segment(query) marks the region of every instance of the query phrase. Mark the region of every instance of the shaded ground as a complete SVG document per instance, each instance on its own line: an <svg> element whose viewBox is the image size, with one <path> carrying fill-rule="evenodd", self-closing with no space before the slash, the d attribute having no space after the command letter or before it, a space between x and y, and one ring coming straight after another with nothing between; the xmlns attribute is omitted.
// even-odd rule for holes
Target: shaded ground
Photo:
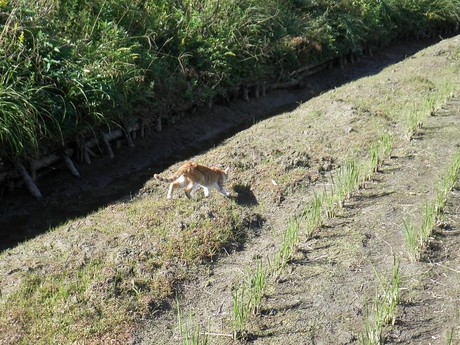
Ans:
<svg viewBox="0 0 460 345"><path fill-rule="evenodd" d="M300 89L270 91L266 98L257 100L253 99L248 103L236 99L229 107L217 104L210 113L208 109L199 110L197 114L172 127L167 127L162 133L154 133L145 141L137 141L135 149L123 148L117 151L115 160L111 160L103 156L93 161L92 165L76 164L82 176L79 180L72 177L61 167L54 167L41 172L45 176L38 181L38 186L45 197L43 202L34 201L23 188L15 188L14 194L8 193L4 185L0 191L0 250L13 246L17 243L35 236L46 231L50 227L63 223L67 220L88 214L116 200L135 194L152 175L173 163L191 156L212 147L218 142L251 125L260 120L297 107L301 103L320 93L353 80L378 73L385 67L413 54L433 42L428 40L402 43L379 51L372 57L367 57L342 71L337 67L310 78L304 87Z"/></svg>

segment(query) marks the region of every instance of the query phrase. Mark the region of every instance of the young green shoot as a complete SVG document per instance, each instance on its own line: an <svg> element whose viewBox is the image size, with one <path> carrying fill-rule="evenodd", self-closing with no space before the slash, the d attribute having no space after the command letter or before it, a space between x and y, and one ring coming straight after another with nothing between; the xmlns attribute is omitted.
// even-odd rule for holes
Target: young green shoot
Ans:
<svg viewBox="0 0 460 345"><path fill-rule="evenodd" d="M396 320L397 312L397 306L399 302L400 273L399 266L399 260L394 256L393 265L392 279L389 283L379 272L375 271L375 274L379 282L380 287L380 291L377 291L373 301L373 313L370 312L369 307L369 301L366 301L365 306L365 319L364 330L359 337L360 344L367 345L379 345L384 344L385 339L384 334L384 329L389 325L394 325Z"/></svg>
<svg viewBox="0 0 460 345"><path fill-rule="evenodd" d="M246 330L247 321L249 317L250 313L250 304L247 299L246 292L246 284L242 284L239 289L234 289L232 293L233 295L233 318L232 322L233 330L233 336L235 340L241 338Z"/></svg>
<svg viewBox="0 0 460 345"><path fill-rule="evenodd" d="M178 323L181 340L182 345L208 345L208 332L202 332L200 325L198 323L194 322L193 318L192 311L189 312L188 322L184 323L182 319L182 314L180 308L179 302L176 300L177 309L177 313Z"/></svg>
<svg viewBox="0 0 460 345"><path fill-rule="evenodd" d="M422 241L425 245L428 242L433 230L435 224L436 218L435 210L435 206L427 204L425 207L425 211L424 216L421 232Z"/></svg>
<svg viewBox="0 0 460 345"><path fill-rule="evenodd" d="M420 235L414 224L413 220L407 218L403 220L403 231L406 243L406 245L409 257L412 261L419 261L421 248L420 247Z"/></svg>
<svg viewBox="0 0 460 345"><path fill-rule="evenodd" d="M283 231L282 236L282 240L279 248L275 255L274 260L275 270L277 271L282 269L286 266L290 259L298 242L299 237L299 233L300 223L298 219L294 217L292 217L287 228Z"/></svg>
<svg viewBox="0 0 460 345"><path fill-rule="evenodd" d="M320 228L322 224L321 211L322 206L323 202L323 195L319 195L315 193L312 200L309 205L304 211L302 215L304 227L304 232L307 238L312 238L313 234L316 229Z"/></svg>
<svg viewBox="0 0 460 345"><path fill-rule="evenodd" d="M262 260L259 259L257 262L256 269L250 281L250 300L251 310L254 315L258 314L260 310L260 306L262 302L263 294L264 296L267 280L268 272L267 268L263 266Z"/></svg>

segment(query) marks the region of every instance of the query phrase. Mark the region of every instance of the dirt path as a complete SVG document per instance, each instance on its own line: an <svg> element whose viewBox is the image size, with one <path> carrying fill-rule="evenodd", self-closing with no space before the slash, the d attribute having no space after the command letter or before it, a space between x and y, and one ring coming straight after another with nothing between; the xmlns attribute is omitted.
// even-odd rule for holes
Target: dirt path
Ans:
<svg viewBox="0 0 460 345"><path fill-rule="evenodd" d="M339 215L326 223L313 239L303 238L293 259L281 276L270 282L260 316L249 319L247 344L346 344L357 343L364 326L366 300L371 300L379 290L379 281L375 272L386 278L391 277L394 256L399 257L401 268L401 297L395 326L385 333L387 343L424 344L447 344L449 335L454 334L458 340L460 291L459 286L460 244L459 191L452 192L446 218L447 228L439 229L433 241L433 253L428 253L422 262L413 263L408 258L403 232L403 219L409 215L414 216L417 224L422 217L425 204L434 197L436 182L446 170L454 153L460 146L460 103L458 99L448 103L424 124L424 129L412 142L404 139L404 127L396 127L387 119L380 120L393 128L396 140L392 156L365 189L356 194ZM238 342L231 339L232 289L240 284L258 258L270 257L277 249L279 235L292 215L311 198L313 190L322 190L328 182L327 173L311 179L326 158L361 151L360 142L373 135L368 123L360 123L360 115L343 100L332 97L319 123L301 123L303 108L263 122L232 138L207 156L237 157L243 169L239 172L238 185L249 185L256 207L262 208L265 218L259 230L251 235L244 248L202 268L196 279L186 282L179 293L183 318L188 318L213 334L209 340L210 344L233 344ZM145 322L134 341L135 344L166 344L181 343L175 307ZM254 176L264 180L277 175L249 162L277 159L277 143L287 143L291 152L276 162L291 174L281 199L269 203L268 198L277 198L276 192L268 193L267 187ZM287 138L308 135L308 139L296 146ZM245 176L247 166L252 169L250 178ZM242 148L245 153L238 156L237 150Z"/></svg>

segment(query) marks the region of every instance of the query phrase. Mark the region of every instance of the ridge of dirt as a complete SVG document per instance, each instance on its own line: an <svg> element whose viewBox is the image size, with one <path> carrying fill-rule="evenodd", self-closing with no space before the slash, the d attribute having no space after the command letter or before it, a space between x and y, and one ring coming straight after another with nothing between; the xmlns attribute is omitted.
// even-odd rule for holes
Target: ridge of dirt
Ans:
<svg viewBox="0 0 460 345"><path fill-rule="evenodd" d="M458 287L460 260L458 253L460 245L458 208L459 191L452 193L449 211L446 216L451 230L438 232L437 236L439 258L433 258L426 262L412 263L406 259L402 220L409 214L423 215L424 202L433 198L433 181L439 180L439 174L445 171L453 154L458 148L459 142L451 142L443 132L454 126L460 139L459 116L460 100L445 105L452 114L433 117L427 124L427 132L423 139L412 142L408 148L404 143L395 149L392 159L388 161L372 183L368 183L365 190L356 195L343 214L326 225L314 240L302 243L299 258L291 263L290 271L268 296L266 307L272 314L257 319L255 327L261 334L253 344L297 343L312 344L348 344L356 342L363 328L365 299L373 298L378 291L379 283L373 269L391 277L394 254L401 259L401 299L398 315L398 321L385 343L447 344L446 337L450 330L458 326L460 291ZM289 300L297 302L292 308Z"/></svg>
<svg viewBox="0 0 460 345"><path fill-rule="evenodd" d="M218 345L243 343L260 344L355 344L363 329L366 300L374 298L379 284L375 271L386 277L391 276L394 254L401 260L401 296L396 324L386 335L387 343L422 344L446 344L451 331L458 331L460 291L458 287L460 260L460 219L458 215L460 196L457 190L452 193L446 214L449 230L438 229L434 235L435 253L427 256L424 261L413 263L407 259L402 224L405 215L421 215L426 202L434 196L437 181L447 168L452 156L460 147L460 101L456 99L449 102L425 123L423 133L411 142L404 139L404 127L396 126L391 119L377 115L372 122L361 120L361 114L342 97L333 95L312 100L307 111L316 107L320 120L300 120L307 107L262 122L236 135L205 157L236 157L240 164L235 185L250 186L257 207L262 208L267 218L259 232L247 241L244 249L220 258L218 263L204 266L194 279L187 281L180 290L181 313L211 332L209 343ZM248 328L249 339L238 341L231 339L232 290L247 276L247 270L256 260L276 251L280 233L290 217L301 209L314 190L322 190L328 182L325 174L313 176L331 156L329 170L336 166L335 159L342 159L353 152L366 152L361 143L370 142L378 125L389 127L397 139L392 156L365 189L357 193L338 216L328 221L312 240L302 239L295 256L281 276L270 283L262 308L261 316L251 318ZM181 344L175 307L158 316L145 321L133 340L133 344ZM262 162L264 157L275 160L292 178L297 176L299 183L283 183L278 172L268 173L253 162ZM286 189L280 187L282 199L274 192L268 193L264 182L271 174L279 186L287 185ZM286 154L278 158L276 144L282 145L287 142L292 146L284 147ZM429 52L434 56L443 52L442 45ZM289 136L303 138L295 143L288 141ZM354 88L366 95L359 85ZM404 69L400 64L393 71Z"/></svg>
<svg viewBox="0 0 460 345"><path fill-rule="evenodd" d="M239 100L234 101L228 106L216 105L211 112L207 109L200 109L194 116L182 120L160 133L155 133L149 138L143 141L138 141L134 149L123 147L115 152L116 157L113 161L102 155L89 166L75 163L82 177L78 179L70 176L67 172L59 167L43 171L44 177L38 180L37 185L45 196L42 202L33 200L24 189L16 189L13 195L5 195L5 187L1 191L0 218L0 250L10 247L25 240L30 239L67 220L88 214L112 202L135 194L153 174L162 170L168 165L214 146L216 142L237 132L260 120L288 110L294 109L301 103L320 93L352 80L377 73L385 67L415 53L434 41L417 41L413 42L402 42L375 53L373 57L366 57L343 70L336 67L309 78L305 86L298 89L272 91L259 100L251 99L249 103Z"/></svg>

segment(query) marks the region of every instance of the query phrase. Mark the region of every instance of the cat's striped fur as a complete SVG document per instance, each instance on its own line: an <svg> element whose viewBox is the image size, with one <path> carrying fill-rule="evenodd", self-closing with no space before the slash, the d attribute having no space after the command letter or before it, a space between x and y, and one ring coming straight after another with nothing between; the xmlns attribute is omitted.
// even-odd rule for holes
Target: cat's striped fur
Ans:
<svg viewBox="0 0 460 345"><path fill-rule="evenodd" d="M225 169L221 169L214 167L210 168L193 162L187 162L182 165L173 176L166 178L162 177L157 174L154 175L155 178L163 182L171 183L170 184L167 196L168 199L172 198L173 190L177 188L183 188L187 197L191 199L191 194L195 191L198 186L202 187L204 191L205 197L208 197L210 192L209 189L214 188L226 197L230 197L230 193L226 191L223 185L227 180L229 168Z"/></svg>

